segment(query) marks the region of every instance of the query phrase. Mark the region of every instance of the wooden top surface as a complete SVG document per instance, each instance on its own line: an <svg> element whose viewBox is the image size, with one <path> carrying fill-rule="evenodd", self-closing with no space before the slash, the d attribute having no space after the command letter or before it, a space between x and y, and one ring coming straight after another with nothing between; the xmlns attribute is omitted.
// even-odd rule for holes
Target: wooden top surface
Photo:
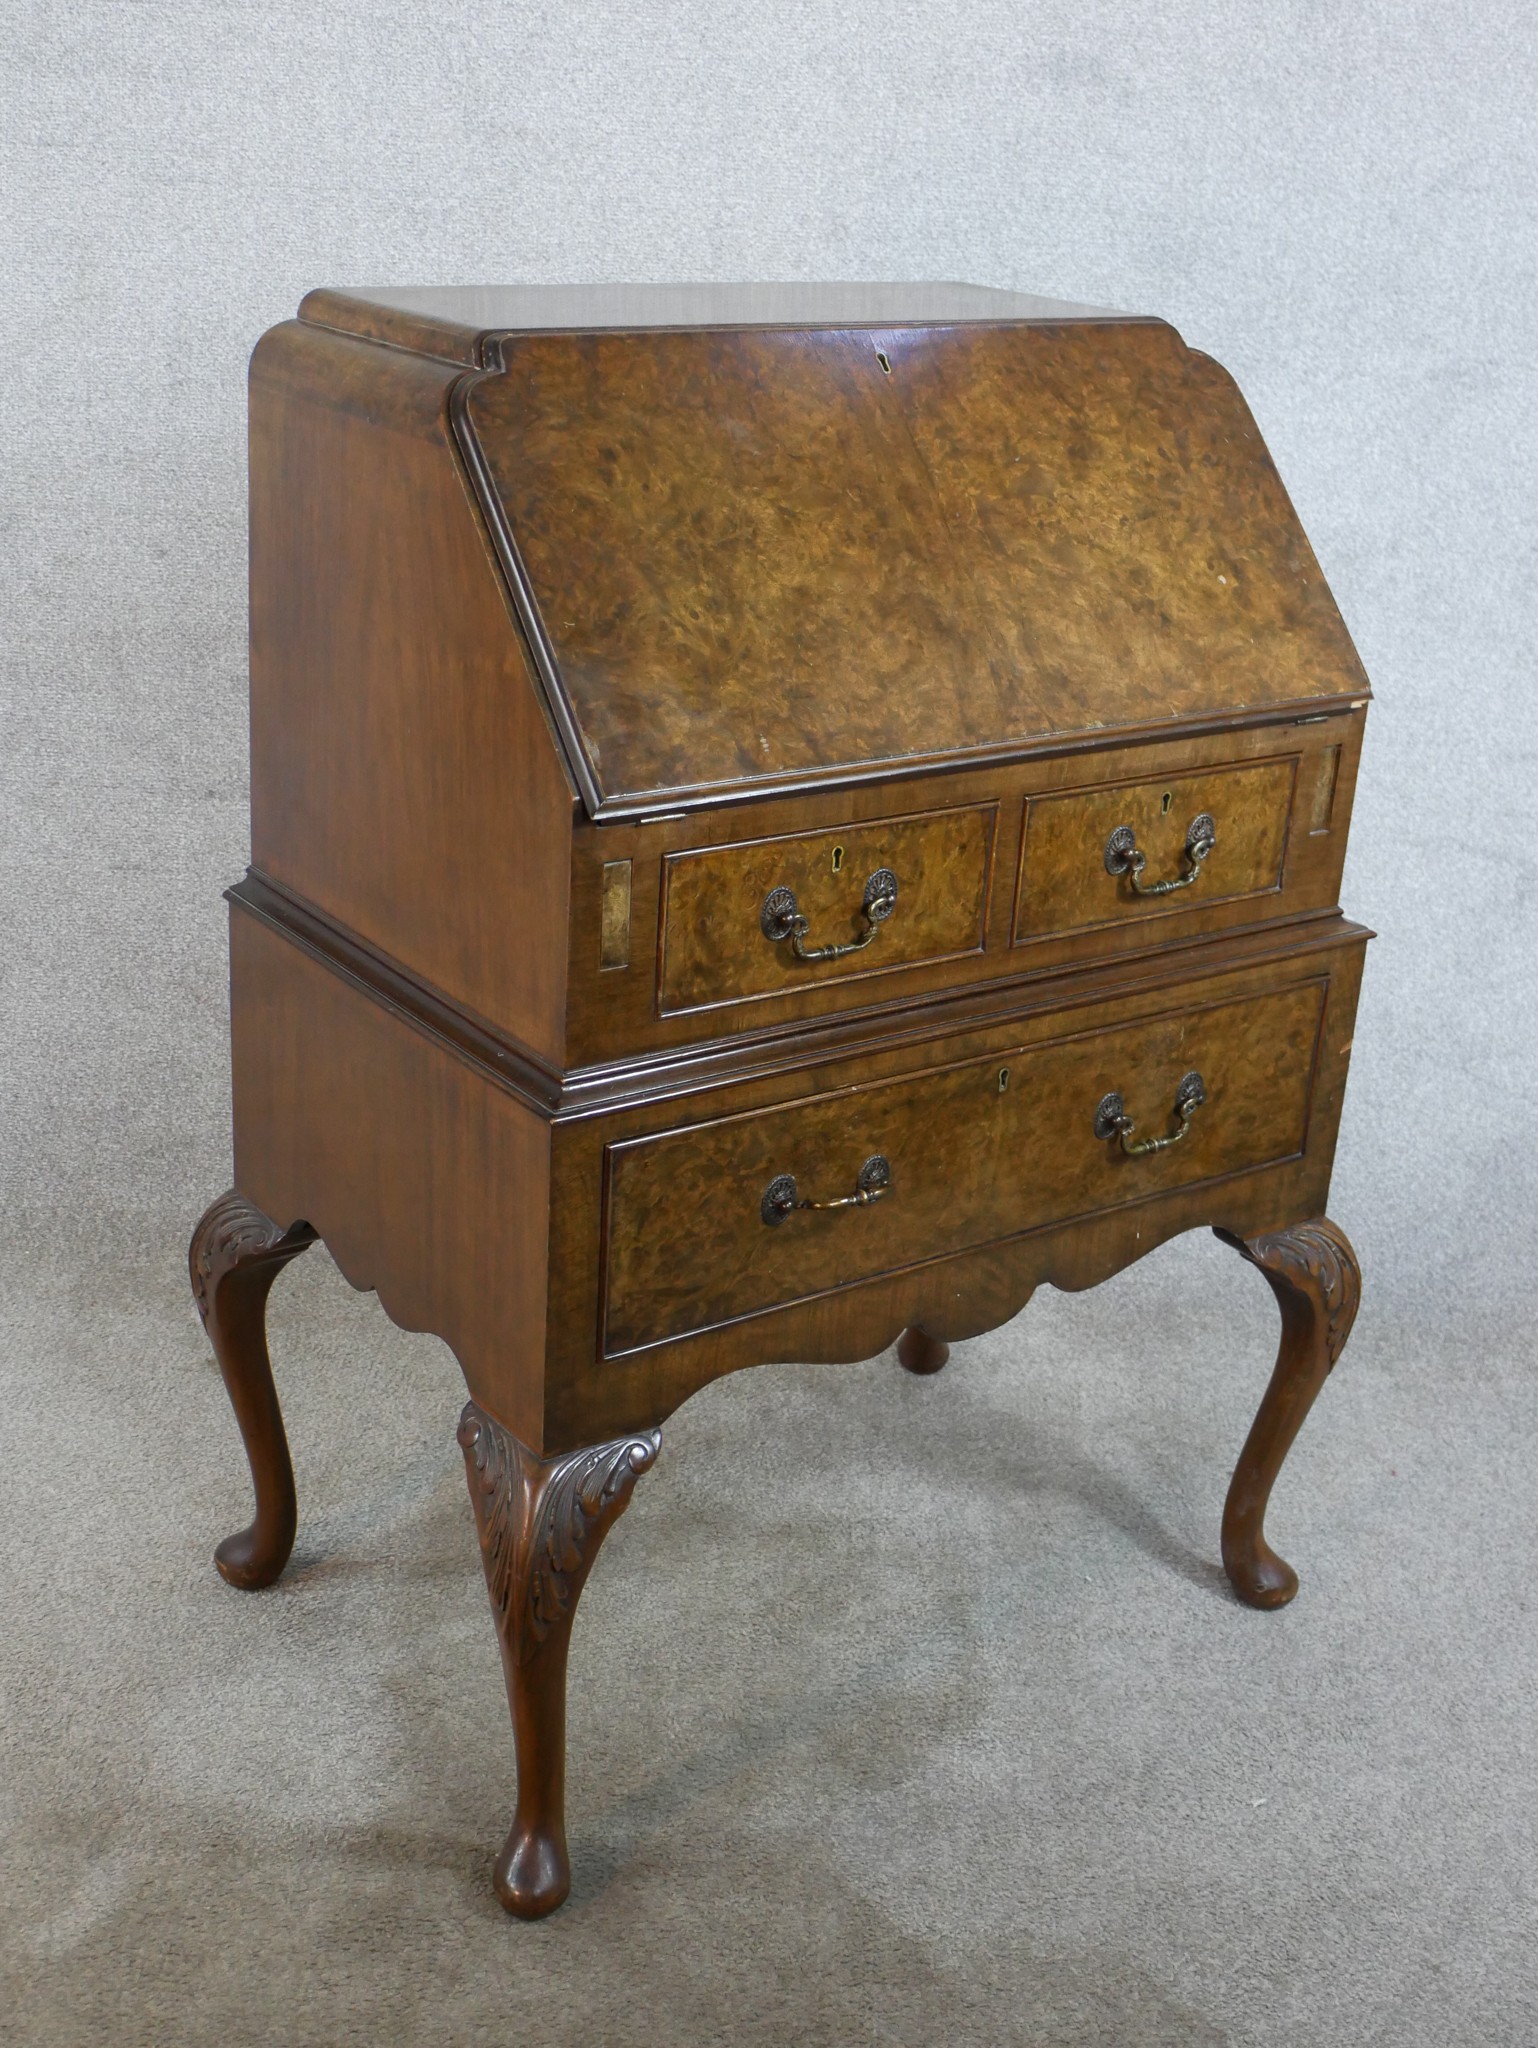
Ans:
<svg viewBox="0 0 1538 2048"><path fill-rule="evenodd" d="M1051 298L956 282L766 282L758 283L616 283L398 288L311 292L299 310L304 321L473 364L486 361L492 343L505 334L547 331L640 331L683 327L843 327L1124 318L1110 311Z"/></svg>
<svg viewBox="0 0 1538 2048"><path fill-rule="evenodd" d="M1044 304L968 287L859 286L516 290L461 310L525 323L476 342L490 373L467 376L457 394L455 427L497 540L578 785L595 816L643 812L1218 720L1367 694L1366 678L1256 427L1231 377L1160 321L1021 311ZM913 314L914 324L870 325L881 293ZM785 325L751 325L752 293L770 294ZM927 325L915 308L960 303L972 308ZM815 324L845 290L845 326ZM806 294L800 326L777 294ZM705 325L680 325L685 296ZM669 324L604 326L640 314Z"/></svg>

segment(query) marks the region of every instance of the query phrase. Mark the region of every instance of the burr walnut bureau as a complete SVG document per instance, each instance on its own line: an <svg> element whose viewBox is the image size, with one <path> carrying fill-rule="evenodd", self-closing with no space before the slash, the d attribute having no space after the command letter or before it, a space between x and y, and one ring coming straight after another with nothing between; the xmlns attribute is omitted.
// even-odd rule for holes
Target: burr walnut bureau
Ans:
<svg viewBox="0 0 1538 2048"><path fill-rule="evenodd" d="M191 1279L250 1454L257 1515L216 1557L235 1586L271 1583L295 1537L294 1483L263 1332L265 1295L281 1266L317 1238L396 1321L451 1345L471 1394L459 1428L515 1730L517 1809L494 1879L509 1910L534 1917L565 1897L564 1708L568 1638L585 1575L678 1404L722 1373L774 1361L863 1361L891 1345L913 1373L1016 1313L1040 1284L1086 1289L1181 1231L1209 1225L1265 1275L1281 1307L1281 1352L1227 1496L1221 1551L1238 1597L1271 1608L1297 1589L1262 1528L1272 1482L1350 1328L1360 1289L1352 1249L1325 1213L1366 938L1337 905L1368 687L1346 631L1250 414L1229 375L1163 323L971 287L930 285L320 291L258 345L251 369L252 866L231 900L235 1184L197 1226Z"/></svg>

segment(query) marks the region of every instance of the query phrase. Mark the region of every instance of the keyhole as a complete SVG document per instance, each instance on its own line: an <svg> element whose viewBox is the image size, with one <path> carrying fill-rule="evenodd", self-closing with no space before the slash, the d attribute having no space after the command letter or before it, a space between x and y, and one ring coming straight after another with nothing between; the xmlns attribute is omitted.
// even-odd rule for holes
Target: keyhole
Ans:
<svg viewBox="0 0 1538 2048"><path fill-rule="evenodd" d="M1173 792L1167 791L1162 795L1161 806L1161 815L1167 815L1171 809L1173 798Z"/></svg>
<svg viewBox="0 0 1538 2048"><path fill-rule="evenodd" d="M889 358L884 350L876 349L876 359L883 373L889 377L892 373L892 366Z"/></svg>
<svg viewBox="0 0 1538 2048"><path fill-rule="evenodd" d="M1007 1067L1001 1067L998 1072L997 1088L1000 1095L1007 1091L1011 1070Z"/></svg>
<svg viewBox="0 0 1538 2048"><path fill-rule="evenodd" d="M840 873L844 859L844 849L842 845L835 845L832 850L831 863L831 871L835 874Z"/></svg>

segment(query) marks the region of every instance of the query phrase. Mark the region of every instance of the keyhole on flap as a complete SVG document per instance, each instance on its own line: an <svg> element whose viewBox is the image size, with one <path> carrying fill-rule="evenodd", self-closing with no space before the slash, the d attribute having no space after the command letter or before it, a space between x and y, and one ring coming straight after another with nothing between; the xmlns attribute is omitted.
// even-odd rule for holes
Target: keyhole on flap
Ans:
<svg viewBox="0 0 1538 2048"><path fill-rule="evenodd" d="M835 874L840 873L844 859L844 849L842 845L835 845L832 850L831 861L831 871Z"/></svg>
<svg viewBox="0 0 1538 2048"><path fill-rule="evenodd" d="M883 373L889 377L892 373L892 366L889 358L884 350L876 349L876 359Z"/></svg>
<svg viewBox="0 0 1538 2048"><path fill-rule="evenodd" d="M1161 815L1167 815L1171 809L1173 798L1173 792L1167 791L1162 795L1161 806Z"/></svg>
<svg viewBox="0 0 1538 2048"><path fill-rule="evenodd" d="M1007 1067L1001 1067L998 1072L997 1087L1000 1095L1007 1091L1011 1070Z"/></svg>

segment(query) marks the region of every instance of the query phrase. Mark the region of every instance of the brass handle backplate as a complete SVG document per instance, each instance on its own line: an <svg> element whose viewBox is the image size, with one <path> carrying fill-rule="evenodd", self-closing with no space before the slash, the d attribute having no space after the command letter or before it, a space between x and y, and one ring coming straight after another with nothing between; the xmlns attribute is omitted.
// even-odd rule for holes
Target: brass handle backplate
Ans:
<svg viewBox="0 0 1538 2048"><path fill-rule="evenodd" d="M1137 848L1135 829L1129 825L1118 826L1110 836L1103 851L1106 872L1116 878L1126 877L1134 894L1145 897L1162 896L1193 885L1199 877L1203 865L1213 850L1216 840L1215 822L1210 814L1202 813L1195 818L1188 829L1184 846L1185 867L1180 876L1146 884L1142 879L1147 857Z"/></svg>
<svg viewBox="0 0 1538 2048"><path fill-rule="evenodd" d="M892 1186L890 1163L883 1155L874 1155L866 1160L859 1173L854 1193L833 1199L818 1201L799 1197L797 1181L793 1175L784 1174L774 1177L761 1199L761 1219L767 1225L778 1225L796 1210L831 1210L867 1206L889 1194Z"/></svg>
<svg viewBox="0 0 1538 2048"><path fill-rule="evenodd" d="M788 939L795 958L810 962L839 958L863 949L873 941L879 928L895 911L898 892L897 876L888 868L878 869L866 880L861 909L865 929L855 940L812 948L804 944L810 921L799 912L794 892L784 885L769 891L761 910L760 925L765 937L776 945Z"/></svg>
<svg viewBox="0 0 1538 2048"><path fill-rule="evenodd" d="M1186 1136L1195 1112L1207 1099L1202 1074L1193 1070L1182 1078L1176 1092L1174 1106L1176 1125L1166 1136L1133 1141L1134 1122L1126 1113L1122 1095L1115 1091L1106 1094L1097 1106L1094 1119L1094 1134L1100 1140L1117 1139L1123 1152L1129 1156L1141 1156L1166 1150L1182 1141Z"/></svg>

